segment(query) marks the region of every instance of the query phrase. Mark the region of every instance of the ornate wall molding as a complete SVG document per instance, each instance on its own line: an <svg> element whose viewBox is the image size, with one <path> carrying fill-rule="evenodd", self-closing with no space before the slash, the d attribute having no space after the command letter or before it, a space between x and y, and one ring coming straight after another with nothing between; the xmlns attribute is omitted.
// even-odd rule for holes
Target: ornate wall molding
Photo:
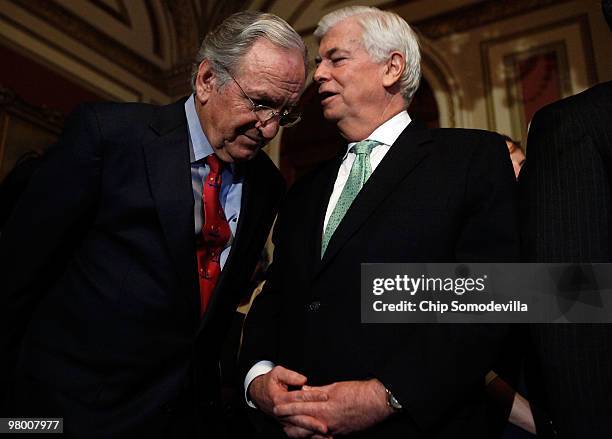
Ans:
<svg viewBox="0 0 612 439"><path fill-rule="evenodd" d="M116 3L118 7L118 10L111 7L108 4L101 0L87 0L98 8L104 11L118 21L122 22L124 24L129 27L131 26L131 21L125 4L125 0L117 0Z"/></svg>
<svg viewBox="0 0 612 439"><path fill-rule="evenodd" d="M112 60L117 64L161 90L165 87L159 81L163 74L163 70L137 53L93 27L83 19L72 12L63 8L57 3L45 0L11 0L16 4L33 15L74 38L99 54Z"/></svg>
<svg viewBox="0 0 612 439"><path fill-rule="evenodd" d="M419 30L423 35L432 40L444 37L454 33L462 32L502 20L550 6L557 5L571 0L484 0L477 3L459 8L421 20L411 21L407 18L410 24ZM377 7L386 10L393 10L416 0L403 1L397 0L380 3ZM316 25L299 31L300 35L304 37L311 35L315 31Z"/></svg>
<svg viewBox="0 0 612 439"><path fill-rule="evenodd" d="M190 91L189 74L193 57L197 51L204 35L229 15L248 6L248 0L220 2L208 5L202 0L159 0L153 8L153 2L147 0L143 2L147 15L147 20L151 28L152 52L162 61L170 64L168 68L163 68L141 54L93 26L73 11L63 7L61 3L47 0L5 0L11 2L30 14L81 43L97 54L106 58L164 94L174 98ZM121 1L118 9L110 7L100 0L89 0L88 3L103 11L111 19L121 23L129 29L131 22L125 4ZM57 44L39 33L34 34L46 44L57 47ZM162 59L163 44L169 44L173 51L165 50L171 58ZM162 32L162 19L170 26L171 34Z"/></svg>
<svg viewBox="0 0 612 439"><path fill-rule="evenodd" d="M453 10L453 11L415 22L414 25L422 34L433 40L447 36L453 33L465 32L471 29L493 23L520 15L532 12L536 10L550 6L557 5L571 0L485 0L478 3Z"/></svg>

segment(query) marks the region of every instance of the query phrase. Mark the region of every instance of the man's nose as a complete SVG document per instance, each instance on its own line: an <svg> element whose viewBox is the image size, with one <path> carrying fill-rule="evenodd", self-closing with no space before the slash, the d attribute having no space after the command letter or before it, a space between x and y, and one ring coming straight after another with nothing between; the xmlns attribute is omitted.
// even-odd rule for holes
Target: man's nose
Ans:
<svg viewBox="0 0 612 439"><path fill-rule="evenodd" d="M325 62L320 62L316 68L314 73L313 78L316 82L324 82L328 80L329 78L329 74L328 70L325 66Z"/></svg>
<svg viewBox="0 0 612 439"><path fill-rule="evenodd" d="M268 141L275 137L279 130L279 121L277 117L275 117L265 123L263 123L260 121L257 122L256 127L259 131L264 139Z"/></svg>

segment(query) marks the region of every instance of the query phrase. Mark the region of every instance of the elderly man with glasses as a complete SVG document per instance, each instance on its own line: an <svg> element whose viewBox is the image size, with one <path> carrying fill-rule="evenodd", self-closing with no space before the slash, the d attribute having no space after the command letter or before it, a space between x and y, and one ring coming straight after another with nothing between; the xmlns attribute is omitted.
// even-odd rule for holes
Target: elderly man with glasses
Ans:
<svg viewBox="0 0 612 439"><path fill-rule="evenodd" d="M37 173L7 223L0 241L2 287L0 295L2 397L9 390L3 415L25 417L62 417L64 432L73 437L220 437L218 357L239 297L244 293L268 234L284 187L279 172L261 149L280 129L300 120L293 110L302 92L306 74L306 49L300 37L286 22L271 14L245 12L232 15L206 36L193 66L193 96L167 106L140 104L96 104L83 106L68 119L63 135Z"/></svg>

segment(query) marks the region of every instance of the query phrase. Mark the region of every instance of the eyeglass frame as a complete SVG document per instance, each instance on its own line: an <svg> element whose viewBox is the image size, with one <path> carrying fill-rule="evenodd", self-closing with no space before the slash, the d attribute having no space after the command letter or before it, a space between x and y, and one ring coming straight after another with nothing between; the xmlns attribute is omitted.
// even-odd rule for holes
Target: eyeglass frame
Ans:
<svg viewBox="0 0 612 439"><path fill-rule="evenodd" d="M278 117L279 126L281 126L285 128L294 126L301 121L301 114L292 112L286 109L282 110L275 110L274 108L261 104L257 104L251 99L238 82L226 67L219 63L215 63L225 71L238 87L242 93L247 99L251 106L251 111L253 112L260 123L265 126L268 122L277 117ZM295 121L284 124L281 122L282 118L287 116L293 113L296 117ZM257 112L263 110L270 110L268 117L264 119L260 117Z"/></svg>

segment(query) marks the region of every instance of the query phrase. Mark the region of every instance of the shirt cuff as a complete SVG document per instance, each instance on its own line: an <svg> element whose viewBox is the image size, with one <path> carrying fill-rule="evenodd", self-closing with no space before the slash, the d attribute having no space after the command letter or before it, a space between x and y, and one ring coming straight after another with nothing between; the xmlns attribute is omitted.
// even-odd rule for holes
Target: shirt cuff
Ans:
<svg viewBox="0 0 612 439"><path fill-rule="evenodd" d="M246 402L251 408L257 409L256 405L249 399L247 391L249 386L253 380L259 376L263 375L267 373L273 369L275 365L270 361L263 360L255 364L248 372L245 378L244 383L244 393Z"/></svg>

